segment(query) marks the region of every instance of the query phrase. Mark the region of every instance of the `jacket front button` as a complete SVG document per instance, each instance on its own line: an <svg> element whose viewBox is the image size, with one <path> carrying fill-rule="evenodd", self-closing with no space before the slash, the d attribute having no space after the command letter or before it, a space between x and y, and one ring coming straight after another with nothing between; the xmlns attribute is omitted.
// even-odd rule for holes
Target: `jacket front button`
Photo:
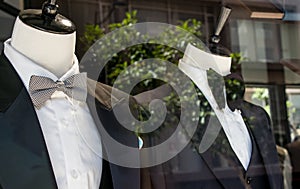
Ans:
<svg viewBox="0 0 300 189"><path fill-rule="evenodd" d="M252 180L252 178L251 177L247 177L247 182L246 180L247 184L250 184Z"/></svg>

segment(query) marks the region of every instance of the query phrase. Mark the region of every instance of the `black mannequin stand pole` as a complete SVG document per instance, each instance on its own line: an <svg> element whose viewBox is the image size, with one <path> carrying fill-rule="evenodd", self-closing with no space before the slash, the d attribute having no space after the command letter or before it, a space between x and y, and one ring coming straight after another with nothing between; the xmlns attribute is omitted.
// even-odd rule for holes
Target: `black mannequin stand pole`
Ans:
<svg viewBox="0 0 300 189"><path fill-rule="evenodd" d="M229 56L230 53L228 49L225 48L220 46L219 44L220 40L220 34L231 12L231 8L227 7L223 6L225 7L222 7L220 15L218 20L218 24L216 28L215 32L212 36L210 40L210 51L215 54Z"/></svg>

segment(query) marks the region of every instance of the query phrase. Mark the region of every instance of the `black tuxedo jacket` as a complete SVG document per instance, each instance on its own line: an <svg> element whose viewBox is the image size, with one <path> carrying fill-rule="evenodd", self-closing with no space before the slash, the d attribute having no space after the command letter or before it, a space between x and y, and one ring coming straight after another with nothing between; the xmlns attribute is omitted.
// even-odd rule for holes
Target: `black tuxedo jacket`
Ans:
<svg viewBox="0 0 300 189"><path fill-rule="evenodd" d="M38 119L28 93L18 75L3 53L0 57L0 189L53 189L57 187L54 175L48 153ZM98 93L96 96L99 101L96 101L97 112L91 112L93 116L99 116L103 124L107 129L108 133L112 134L117 138L134 146L138 145L136 136L119 125L111 110L110 103L110 94L111 90L108 86L98 83L97 88ZM125 188L136 189L140 188L140 174L138 169L132 169L116 165L103 160L103 170L100 188L108 189L112 188L117 189L123 189ZM109 154L109 148L103 141L103 150ZM88 104L95 103L93 96L89 96ZM122 106L122 102L115 102L116 106Z"/></svg>
<svg viewBox="0 0 300 189"><path fill-rule="evenodd" d="M246 182L232 164L235 155L222 128L216 139L210 147L203 153L197 153L197 149L198 143L206 129L205 123L202 128L198 128L194 136L196 140L192 140L179 154L164 164L142 170L145 180L148 179L148 184L143 188L159 189L174 188L183 189L195 188L208 189L232 189L247 188ZM283 180L280 169L274 141L270 125L270 120L266 113L262 108L243 101L230 105L241 110L244 119L249 132L252 133L253 142L256 142L260 154L264 165L268 180L264 181L269 183L270 188L275 189L279 189L283 188ZM135 96L136 100L141 104L147 106L150 101L154 99L164 99L174 90L167 84L153 90L142 93ZM153 145L153 141L163 142L167 138L159 139L163 136L170 136L170 126L159 131L158 137L154 134L150 136L145 136L146 141L148 137L151 145ZM214 124L220 124L216 117Z"/></svg>

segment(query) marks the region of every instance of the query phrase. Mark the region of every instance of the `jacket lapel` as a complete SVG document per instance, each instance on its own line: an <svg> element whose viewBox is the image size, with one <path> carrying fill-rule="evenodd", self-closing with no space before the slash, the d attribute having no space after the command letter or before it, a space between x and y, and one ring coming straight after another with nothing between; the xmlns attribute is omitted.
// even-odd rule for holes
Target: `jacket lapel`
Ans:
<svg viewBox="0 0 300 189"><path fill-rule="evenodd" d="M204 152L200 154L218 181L222 184L224 188L245 188L242 182L243 178L243 173L239 166L237 168L236 158L234 153L224 132L222 128L216 138L210 147ZM217 127L212 129L218 130L219 127L222 127L216 116L211 117L213 124L208 125L211 127ZM202 144L205 141L201 141Z"/></svg>
<svg viewBox="0 0 300 189"><path fill-rule="evenodd" d="M103 153L107 153L103 156L109 161L112 159L121 158L125 154L119 152L116 158L116 150L112 148L111 144L108 141L108 136L122 144L129 146L138 147L138 141L136 135L125 128L119 123L114 114L113 109L118 106L126 106L129 102L135 104L135 102L132 97L127 103L124 97L125 93L118 91L112 95L112 88L109 86L92 80L88 80L88 93L89 93L87 101L91 114L94 119L96 125L100 134L102 142ZM109 171L114 189L120 189L127 188L136 189L140 188L140 173L139 169L130 168L124 167L108 162L110 171ZM138 153L136 158L139 158ZM132 181L134 182L127 182Z"/></svg>
<svg viewBox="0 0 300 189"><path fill-rule="evenodd" d="M265 168L269 179L270 187L274 189L277 188L282 188L282 180L281 171L279 165L278 156L276 152L276 146L271 129L270 122L269 118L265 111L260 107L255 106L243 100L240 107L243 117L248 128L249 132L252 132L254 140L256 140L252 142L256 142L260 153L262 157Z"/></svg>
<svg viewBox="0 0 300 189"><path fill-rule="evenodd" d="M52 168L46 146L38 119L29 96L19 77L5 56L2 54L0 58L0 107L0 149L1 153L0 160L0 179L2 187L7 188L45 188L50 189L57 188Z"/></svg>

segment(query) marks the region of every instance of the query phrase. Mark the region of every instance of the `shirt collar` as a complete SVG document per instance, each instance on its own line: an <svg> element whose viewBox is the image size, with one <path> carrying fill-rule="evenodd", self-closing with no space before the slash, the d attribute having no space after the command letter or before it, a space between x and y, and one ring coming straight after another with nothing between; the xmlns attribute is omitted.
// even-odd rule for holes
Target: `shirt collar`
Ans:
<svg viewBox="0 0 300 189"><path fill-rule="evenodd" d="M32 75L35 75L42 76L50 78L54 81L60 80L64 80L69 77L75 74L79 73L79 69L78 60L76 56L74 54L74 63L70 69L61 77L59 78L52 73L46 69L40 66L36 63L19 52L11 46L11 39L9 39L5 41L4 46L4 53L17 72L25 86L28 91L29 87L29 82Z"/></svg>
<svg viewBox="0 0 300 189"><path fill-rule="evenodd" d="M185 63L202 70L209 70L210 68L217 72L219 74L223 76L230 74L231 58L232 57L228 57L216 55L206 52L196 47L189 43L186 48L184 55L182 59Z"/></svg>

